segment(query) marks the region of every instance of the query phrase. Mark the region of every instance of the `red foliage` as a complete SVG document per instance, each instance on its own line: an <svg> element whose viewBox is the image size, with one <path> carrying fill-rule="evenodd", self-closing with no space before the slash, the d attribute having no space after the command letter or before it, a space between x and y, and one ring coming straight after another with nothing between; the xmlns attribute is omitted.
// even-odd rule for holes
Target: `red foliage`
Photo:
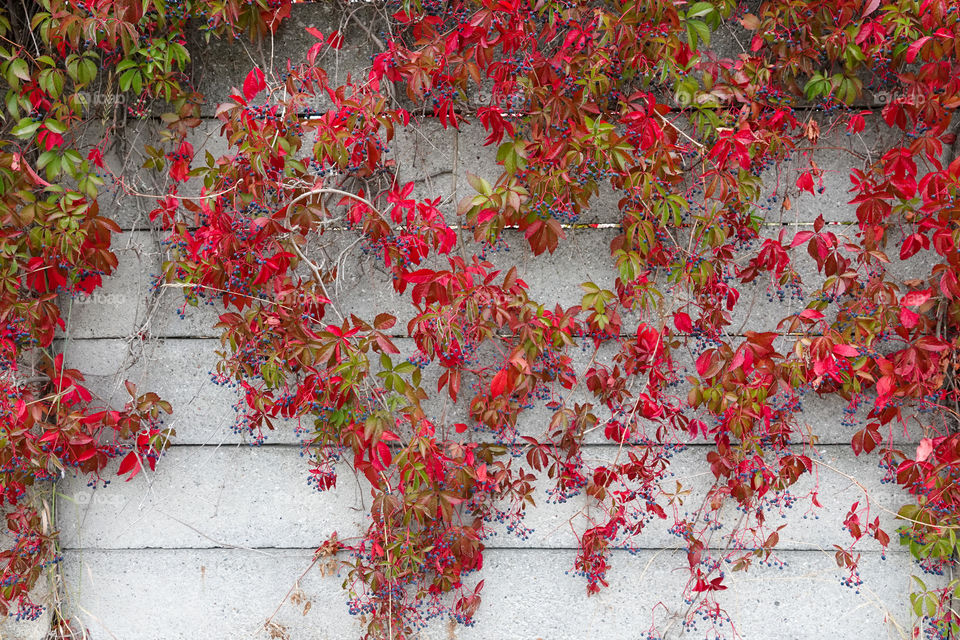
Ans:
<svg viewBox="0 0 960 640"><path fill-rule="evenodd" d="M952 559L960 516L957 434L924 416L917 451L899 451L892 439L907 406L956 412L955 374L960 305L957 240L959 160L944 161L944 149L957 139L948 126L960 102L958 6L949 0L885 4L855 0L761 3L753 14L729 1L681 3L484 2L404 3L368 73L336 86L318 62L346 36L307 29L315 40L303 60L278 69L252 68L230 100L215 110L230 151L202 163L186 136L200 123L192 96L180 86L185 19L145 13L140 5L103 0L78 13L74 4L54 2L39 31L69 71L92 28L102 59L116 66L119 87L170 100L165 149L148 148L148 165L165 172L172 184L151 215L169 234L171 253L162 280L183 286L189 304L210 297L222 303L220 380L239 384L243 425L260 438L282 417L310 421L311 483L333 489L340 456L371 485L368 529L356 540L330 540L322 552L352 551L344 563L370 637L412 635L426 606L468 624L479 607L482 583L464 584L483 564L484 541L500 521L520 536L537 474L549 481L548 502L587 496L576 525L581 549L574 564L592 594L603 586L612 548L629 547L651 520L670 519L688 554L690 612L720 621L726 564L743 571L754 561L774 562L780 531L767 520L793 506L795 483L818 468L796 416L804 394L834 394L850 402L843 420L856 455L877 452L890 477L917 499L901 509L901 538L927 565ZM34 163L24 151L0 153L0 166L19 181L3 191L12 269L4 299L4 354L14 364L28 345L49 346L62 320L56 294L92 290L117 266L109 247L116 226L98 215L95 189L80 187L61 209L32 195L56 189L66 128L78 124L65 95L15 51L4 70L8 84L40 117L18 117L11 136L42 153ZM154 463L168 436L152 422L166 406L153 395L136 396L124 411L93 411L80 373L47 356L44 388L10 382L8 460L42 453L50 465L96 472L121 452L120 473L130 479ZM579 305L549 308L533 299L517 268L497 269L487 258L516 230L536 256L561 250L603 188L618 194L617 231L610 243L611 285L584 282ZM471 192L453 208L417 183L399 181L389 148L398 127L418 127L431 118L445 129L479 121L500 167L499 176L466 175ZM765 214L776 200L784 211L825 191L826 174L816 161L822 137L863 132L882 121L898 133L889 147L862 155L850 174L855 226L808 219L812 226L769 234ZM342 310L336 286L353 245L372 257L411 306L405 328L391 309L365 319ZM291 11L290 1L263 5L191 3L213 31L272 34ZM665 486L671 456L692 442L708 445L704 462L716 479L696 520L680 516L685 490ZM855 542L868 536L885 548L890 538L866 502L854 504L843 521L854 543L836 548L837 562L857 585ZM791 298L803 304L772 327L737 327L749 290L766 280L773 308ZM741 54L720 58L705 47L726 20L752 33ZM467 405L468 421L452 423L436 412L422 372L429 367L439 394ZM722 507L733 501L744 515L723 549L710 541ZM802 167L770 195L761 173L799 158ZM891 244L909 267L927 258L933 266L902 282L889 269ZM354 235L340 259L322 259L313 240ZM600 429L615 455L599 462L583 449L589 434ZM549 423L531 430L525 412L540 401L550 410ZM25 479L4 479L4 499L19 502ZM98 145L75 180L106 164ZM33 515L16 510L10 529L36 527ZM879 113L853 106L871 95L885 99ZM70 236L56 221L73 218L84 232ZM592 399L580 405L569 398L582 382ZM111 431L132 441L124 446L100 444ZM816 119L796 108L802 99L822 109ZM417 352L400 357L399 338L411 338ZM941 597L931 616L953 623ZM35 228L65 236L55 243L34 237ZM304 115L304 105L326 99L326 111ZM586 367L575 367L577 346L592 354ZM147 60L131 45L142 37L151 43ZM402 90L416 110L400 107L391 90ZM9 568L30 580L35 565ZM184 195L191 180L203 185L199 195ZM800 279L804 259L817 271Z"/></svg>

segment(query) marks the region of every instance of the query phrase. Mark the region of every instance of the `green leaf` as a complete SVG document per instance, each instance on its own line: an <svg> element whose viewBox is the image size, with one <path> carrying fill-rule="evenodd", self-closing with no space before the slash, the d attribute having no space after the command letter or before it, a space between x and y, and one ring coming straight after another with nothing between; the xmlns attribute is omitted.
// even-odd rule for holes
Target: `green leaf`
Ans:
<svg viewBox="0 0 960 640"><path fill-rule="evenodd" d="M48 163L45 167L46 177L48 181L52 182L58 177L61 172L61 158L59 155L55 155Z"/></svg>
<svg viewBox="0 0 960 640"><path fill-rule="evenodd" d="M525 142L517 140L511 140L503 143L499 146L497 154L497 161L503 164L508 173L515 173L517 169L521 169L525 168L527 163L525 157Z"/></svg>
<svg viewBox="0 0 960 640"><path fill-rule="evenodd" d="M122 73L119 78L119 86L122 91L128 91L132 88L134 92L139 93L142 87L142 78L138 69L131 69Z"/></svg>
<svg viewBox="0 0 960 640"><path fill-rule="evenodd" d="M6 108L8 113L15 118L19 118L20 114L18 94L11 90L6 93Z"/></svg>
<svg viewBox="0 0 960 640"><path fill-rule="evenodd" d="M38 159L36 165L38 169L42 169L46 167L51 161L57 157L57 151L50 150L41 154Z"/></svg>
<svg viewBox="0 0 960 640"><path fill-rule="evenodd" d="M51 132L59 134L63 134L67 129L66 125L59 121L54 119L48 119L44 121L44 126Z"/></svg>
<svg viewBox="0 0 960 640"><path fill-rule="evenodd" d="M831 83L829 79L819 73L814 73L812 77L808 81L804 87L804 94L808 100L813 100L820 96L824 96L829 95L831 88Z"/></svg>
<svg viewBox="0 0 960 640"><path fill-rule="evenodd" d="M78 77L79 61L75 55L75 53L68 58L65 66L68 74L73 81L77 81Z"/></svg>
<svg viewBox="0 0 960 640"><path fill-rule="evenodd" d="M31 118L22 118L10 133L15 136L22 139L25 139L35 134L41 125L40 121L35 121Z"/></svg>
<svg viewBox="0 0 960 640"><path fill-rule="evenodd" d="M701 42L708 47L710 43L710 30L707 24L700 20L690 20L686 23L689 45L692 49L697 50L699 41Z"/></svg>
<svg viewBox="0 0 960 640"><path fill-rule="evenodd" d="M705 16L710 13L715 11L715 7L709 2L698 2L693 5L690 8L687 12L687 18L699 18Z"/></svg>
<svg viewBox="0 0 960 640"><path fill-rule="evenodd" d="M83 193L91 199L96 199L98 192L97 185L91 178L91 176L87 175L81 178L78 182L78 186Z"/></svg>
<svg viewBox="0 0 960 640"><path fill-rule="evenodd" d="M96 78L98 67L95 61L89 58L84 58L80 63L78 70L77 77L78 82L85 85L90 83Z"/></svg>
<svg viewBox="0 0 960 640"><path fill-rule="evenodd" d="M492 189L490 183L476 175L469 172L467 172L467 178L468 182L473 189L486 196L490 196L492 193Z"/></svg>
<svg viewBox="0 0 960 640"><path fill-rule="evenodd" d="M31 77L27 61L21 58L17 58L11 61L10 70L18 79L25 81L29 81Z"/></svg>

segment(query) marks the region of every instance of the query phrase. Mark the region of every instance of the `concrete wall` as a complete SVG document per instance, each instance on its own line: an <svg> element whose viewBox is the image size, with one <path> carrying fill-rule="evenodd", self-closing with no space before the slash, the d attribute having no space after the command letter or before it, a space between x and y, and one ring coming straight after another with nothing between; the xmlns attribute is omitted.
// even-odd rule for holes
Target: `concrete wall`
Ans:
<svg viewBox="0 0 960 640"><path fill-rule="evenodd" d="M208 380L216 361L215 308L190 309L183 320L175 313L181 302L178 290L150 291L162 257L158 237L146 222L149 200L105 195L102 205L126 229L117 242L120 270L92 300L73 302L69 331L62 344L69 362L88 373L91 385L103 398L122 398L124 377L173 401L177 441L155 471L92 492L82 479L66 479L58 485L57 524L63 534L63 607L89 627L93 640L144 640L268 638L263 624L296 585L301 604L284 604L275 619L274 637L333 640L358 637L360 626L347 612L341 578L308 571L314 548L333 531L348 535L362 524L364 489L345 472L336 490L320 494L308 487L306 469L291 425L272 434L265 445L254 448L232 431L234 394ZM889 532L895 527L890 516L906 499L896 487L881 483L875 457L855 458L849 446L850 430L841 426L842 401L810 398L802 418L820 438L819 496L824 509L809 511L805 503L786 513L778 554L786 568L756 566L746 573L731 573L722 600L743 639L817 639L827 637L869 639L907 637L914 622L908 600L913 563L897 548L882 557L876 545L863 544L862 585L857 591L842 585L831 547L848 539L841 522L852 501L864 500L864 490L845 476L860 479ZM637 552L614 551L609 589L587 600L583 580L564 573L572 567L577 543L568 525L583 503L540 506L529 515L535 533L525 542L505 534L493 538L482 575L486 584L475 628L432 627L423 637L494 640L633 639L645 636L654 604L662 600L673 614L686 610L681 595L687 560L665 524L652 523ZM611 286L614 274L607 246L614 230L576 229L555 255L532 258L519 235L511 239L512 251L492 256L499 265L517 264L535 299L549 305L578 303L580 282L588 280ZM458 132L429 125L419 132L405 132L393 147L404 180L431 175L433 191L457 201L466 191L465 171L495 177L494 150L482 147L483 134L471 125ZM841 227L855 218L845 190L852 157L843 148L860 150L882 143L885 132L871 128L862 137L828 136L815 158L825 172L826 194L794 197L791 211L771 211L767 233L809 225L818 214ZM384 274L366 262L351 271L339 304L365 318L385 308L406 315ZM240 84L251 63L240 45L220 43L195 55L202 86L216 101ZM328 6L296 6L293 20L276 36L276 64L303 53L312 40L301 28L310 24L329 32L340 19ZM734 330L771 328L792 306L767 301L765 283L745 288ZM704 448L694 446L675 459L673 477L701 496L709 484ZM340 74L364 66L373 50L360 29L348 28L348 44L331 66ZM584 217L583 222L616 222L615 199L607 195ZM613 451L597 439L588 446L586 455L602 459ZM529 411L522 428L541 428L546 410ZM789 165L767 183L793 184L796 167ZM202 134L196 139L216 153L223 144ZM255 61L269 57L269 46L248 51ZM815 268L802 264L805 282L816 283ZM688 637L714 637L708 627L699 627ZM656 619L660 630L671 623L661 607ZM670 637L682 636L680 624L671 625ZM909 446L916 436L897 434ZM813 487L808 477L797 493Z"/></svg>

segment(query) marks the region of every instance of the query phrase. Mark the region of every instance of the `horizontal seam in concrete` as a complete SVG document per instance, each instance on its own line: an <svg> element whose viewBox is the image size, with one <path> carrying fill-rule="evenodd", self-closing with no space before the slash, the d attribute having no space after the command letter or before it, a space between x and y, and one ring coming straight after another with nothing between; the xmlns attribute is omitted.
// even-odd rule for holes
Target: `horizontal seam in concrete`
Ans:
<svg viewBox="0 0 960 640"><path fill-rule="evenodd" d="M601 223L584 223L562 224L560 228L582 232L613 230L619 230L623 226L621 222L603 222ZM766 229L783 228L813 227L815 223L814 221L790 221L786 220L776 221L765 221L759 224ZM167 233L163 230L159 230L149 227L120 227L120 233L145 233L157 231ZM860 224L856 221L824 221L824 226L841 227L853 227ZM343 227L325 228L324 233L344 233L354 231ZM458 225L450 225L450 229L471 231L471 228ZM518 226L506 226L505 229L511 231L520 231ZM184 198L196 199L200 196L184 196ZM667 228L674 229L677 227L672 225ZM158 242L163 242L164 238L160 238Z"/></svg>
<svg viewBox="0 0 960 640"><path fill-rule="evenodd" d="M151 547L61 547L62 552L111 552L115 553L130 552L221 552L225 551L243 553L279 551L279 552L298 551L313 553L317 547L251 547L229 546L191 547ZM484 551L513 552L571 552L578 551L578 547L500 547L485 545ZM631 553L635 551L685 551L685 547L649 547L637 546L630 549L619 547L610 547L612 553ZM802 554L825 554L832 555L835 551L823 549L781 548L777 547L772 551L775 555L777 551ZM910 555L908 550L890 547L886 552L872 549L856 551L862 555L897 555L906 556ZM749 552L754 549L742 549L737 551Z"/></svg>
<svg viewBox="0 0 960 640"><path fill-rule="evenodd" d="M799 105L781 105L795 112L827 113L824 108L814 105L797 104ZM866 103L849 105L850 109L866 110L879 113L886 108L887 104ZM138 120L167 126L161 115L150 113ZM321 112L298 112L297 116L302 119L316 119L331 109ZM423 117L429 121L439 123L438 115L430 109L423 112ZM690 113L684 107L670 106L667 113L674 114ZM200 116L203 121L221 122L216 116L210 113L205 113ZM468 125L478 120L477 116L471 114L466 116ZM199 108L218 106L218 104L201 102ZM459 110L455 111L458 117L463 118L465 112ZM459 131L456 127L444 127L444 132L448 129ZM401 105L396 105L397 108L407 108ZM765 106L774 107L779 106L771 104ZM479 107L485 105L475 105Z"/></svg>
<svg viewBox="0 0 960 640"><path fill-rule="evenodd" d="M220 337L212 335L180 334L151 334L147 332L147 343L151 340L182 340L213 341L220 342ZM126 335L76 336L58 338L54 341L63 341L68 339L72 341L127 341L131 339L132 334ZM811 333L781 333L779 337L792 338L802 338L806 337L813 338L821 337L823 334ZM405 333L401 334L383 333L390 338L413 340L411 336ZM636 332L617 334L616 338L627 339L636 337ZM746 338L746 334L728 333L723 337L738 339ZM699 337L691 334L679 334L673 334L673 337L695 339ZM496 337L503 338L515 337L515 334L496 335ZM223 312L238 313L234 310L228 309ZM580 339L588 340L592 338L584 337ZM798 314L803 310L799 310L793 316ZM612 337L604 342L612 341ZM792 316L785 316L786 319Z"/></svg>
<svg viewBox="0 0 960 640"><path fill-rule="evenodd" d="M312 449L333 448L328 445L324 446L309 445L287 442L269 442L270 433L268 433L266 442L260 444L240 442L230 442L205 444L191 443L176 443L174 438L169 449L186 449L190 448L203 449L255 449L270 448L277 449L286 448L298 450L307 447ZM829 448L850 448L849 442L822 442L814 445L801 441L794 441L789 444L796 446L809 446L820 449ZM694 443L675 445L655 444L649 446L656 447L672 447L681 446L688 449L714 449L716 444L699 442ZM612 443L581 443L581 449L621 449L620 445ZM896 446L906 447L919 445L919 442L897 442ZM622 448L643 447L648 445L627 443ZM502 445L502 443L494 441L478 441L482 443L493 445ZM393 444L390 448L399 448L399 445ZM817 462L816 458L812 458L813 462Z"/></svg>

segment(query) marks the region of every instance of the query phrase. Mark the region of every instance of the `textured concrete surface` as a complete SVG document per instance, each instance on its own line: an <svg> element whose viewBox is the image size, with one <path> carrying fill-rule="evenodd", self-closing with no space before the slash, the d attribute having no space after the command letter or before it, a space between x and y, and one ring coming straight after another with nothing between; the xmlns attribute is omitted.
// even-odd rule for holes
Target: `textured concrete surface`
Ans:
<svg viewBox="0 0 960 640"><path fill-rule="evenodd" d="M144 472L129 483L118 479L105 489L90 490L83 479L67 479L58 486L58 521L65 549L265 547L295 548L316 547L335 530L342 536L358 534L370 495L368 485L341 466L336 490L319 493L307 484L306 461L299 457L297 447L275 446L257 448L226 446L179 446L172 448L154 473ZM767 526L759 535L762 541L775 528L786 523L779 549L829 550L833 544L850 539L842 521L852 502L870 500L870 520L877 516L888 531L896 526L892 514L905 502L905 495L893 484L880 484L874 457L855 458L848 445L821 446L819 455L809 452L817 464L816 475L803 478L790 492L790 498L766 506ZM526 541L499 529L488 545L497 548L577 548L576 532L606 521L606 515L594 500L581 495L558 504L548 498L549 480L540 479L534 494L538 507L529 510L523 523L534 531ZM656 519L629 545L649 549L677 547L679 539L667 531L677 517L694 521L713 480L704 458L708 449L697 445L673 456L669 472L660 486L669 493L681 487L691 493L675 504L662 497L659 502L669 515L666 521ZM586 446L583 459L593 464L612 462L619 454L617 446ZM722 521L729 523L737 518L731 508ZM813 506L810 495L816 491L821 508ZM863 486L852 483L850 477L857 477ZM877 546L864 542L864 550Z"/></svg>
<svg viewBox="0 0 960 640"><path fill-rule="evenodd" d="M755 214L764 218L768 224L809 224L821 214L827 222L851 223L856 221L855 206L848 204L853 197L849 176L852 168L863 167L867 158L876 158L879 144L891 141L889 132L877 128L882 125L879 115L874 115L869 130L851 137L841 131L825 131L816 145L801 146L784 162L763 172L764 191ZM397 177L401 183L416 182L414 197L442 197L442 210L451 224L457 223L456 202L474 193L465 179L469 172L494 182L502 173L495 160L496 146L485 146L486 133L478 122L466 122L457 129L443 127L433 119L396 130L396 137L387 145L388 155L396 165ZM138 184L140 193L161 194L164 190L155 172L139 169L145 158L142 151L143 140L156 139L158 129L152 120L130 123L119 140L114 140L106 157L107 165L116 171L130 166L128 181ZM156 204L154 199L137 196L115 189L105 191L99 200L102 209L116 219L125 229L149 227L146 215ZM600 185L600 191L577 221L584 224L620 223L621 217L617 204L621 196L615 193L606 185ZM216 158L233 152L218 134L220 122L210 118L189 134L200 164L208 151ZM799 192L795 184L799 173L809 169L811 159L822 171L822 193ZM180 189L183 194L199 193L200 179L193 178ZM788 209L784 196L790 197ZM778 198L767 201L775 193Z"/></svg>
<svg viewBox="0 0 960 640"><path fill-rule="evenodd" d="M311 564L312 550L177 550L90 550L69 554L65 573L73 598L68 604L96 638L150 640L269 638L263 624L280 607L273 621L295 640L341 640L361 636L358 620L348 615L341 583L347 576L322 576L316 568L297 580ZM661 628L689 609L678 596L684 585L684 557L668 551L613 552L608 576L611 586L595 597L586 598L584 580L569 573L576 555L570 550L491 551L479 578L486 580L475 627L452 629L442 622L425 629L423 640L459 639L578 640L586 639L633 640L642 637L654 619ZM902 637L913 623L907 602L909 564L900 553L881 560L878 554L864 554L861 573L866 585L857 590L840 585L841 575L830 553L783 552L786 568L755 566L745 573L728 573L729 588L717 597L742 638L797 640L842 637L846 640L877 640ZM671 637L695 638L714 637L699 619L697 627L686 634L678 621L671 628ZM290 588L298 589L301 605L281 604ZM729 624L720 629L730 638Z"/></svg>
<svg viewBox="0 0 960 640"><path fill-rule="evenodd" d="M104 403L120 406L129 399L123 380L134 382L139 389L154 391L173 404L174 413L165 419L165 425L177 430L175 444L214 446L253 442L232 429L236 421L234 406L239 400L235 389L212 382L210 374L218 361L219 339L168 338L143 343L114 339L72 340L63 347L68 362L82 363L87 386ZM834 395L820 396L811 393L802 399L802 409L797 415L798 423L797 442L807 442L815 435L819 444L847 444L855 430L838 419L848 404ZM467 403L447 404L442 397L432 396L423 405L439 425L467 421L468 415ZM524 435L542 435L546 430L553 412L544 401L538 401L519 416L519 432ZM594 358L593 348L575 349L571 353L574 369L581 375L593 364L612 365L613 345L604 345ZM267 445L300 443L296 421L280 419L274 432L265 431ZM690 386L683 376L694 371L693 357L682 350L674 354L680 380L671 392L679 398L685 397ZM597 416L604 420L608 413L585 387L581 386L563 394L566 404L594 402ZM915 443L921 435L911 420L906 428L894 428L885 433L894 443ZM414 354L415 346L410 338L396 338L395 343L401 353L393 358L395 362ZM423 388L434 388L440 373L440 365L430 365L423 370ZM597 445L604 442L601 430L587 434L586 442ZM861 427L869 405L869 400L855 414ZM379 369L375 358L371 363L373 370ZM300 428L309 428L309 424L301 420ZM929 422L933 417L926 413L923 418Z"/></svg>
<svg viewBox="0 0 960 640"><path fill-rule="evenodd" d="M113 276L105 279L104 286L92 295L64 301L70 306L70 338L181 337L218 337L214 326L224 307L208 296L196 307L185 305L182 288L155 284L165 255L161 241L148 230L122 233L113 244L120 263ZM513 229L503 232L507 248L490 253L485 257L504 274L513 265L527 285L530 299L551 309L558 304L565 308L580 304L583 293L580 285L589 281L612 291L616 273L609 246L618 231L614 229L569 229L567 238L554 253L533 257L521 233ZM399 294L392 288L391 277L374 256L364 254L353 231L338 231L325 234L321 244L313 247L314 254L322 249L332 257L348 251L338 288L331 288L331 297L343 313L370 319L386 308L399 318L393 333L402 333L416 312L407 294ZM736 286L741 296L732 313L728 332L773 330L784 317L802 310L808 300L795 300L787 293L782 302L769 276L762 276L750 283ZM823 277L803 250L794 252L804 294L812 293ZM623 334L633 334L641 318L634 312L623 313ZM893 273L903 273L909 267L899 264L897 249L890 250ZM918 257L906 264L928 274L930 268ZM446 258L434 258L426 266L449 268ZM779 230L765 230L763 237L779 237ZM759 250L760 242L754 242L744 250ZM787 241L794 236L794 228L786 233Z"/></svg>

